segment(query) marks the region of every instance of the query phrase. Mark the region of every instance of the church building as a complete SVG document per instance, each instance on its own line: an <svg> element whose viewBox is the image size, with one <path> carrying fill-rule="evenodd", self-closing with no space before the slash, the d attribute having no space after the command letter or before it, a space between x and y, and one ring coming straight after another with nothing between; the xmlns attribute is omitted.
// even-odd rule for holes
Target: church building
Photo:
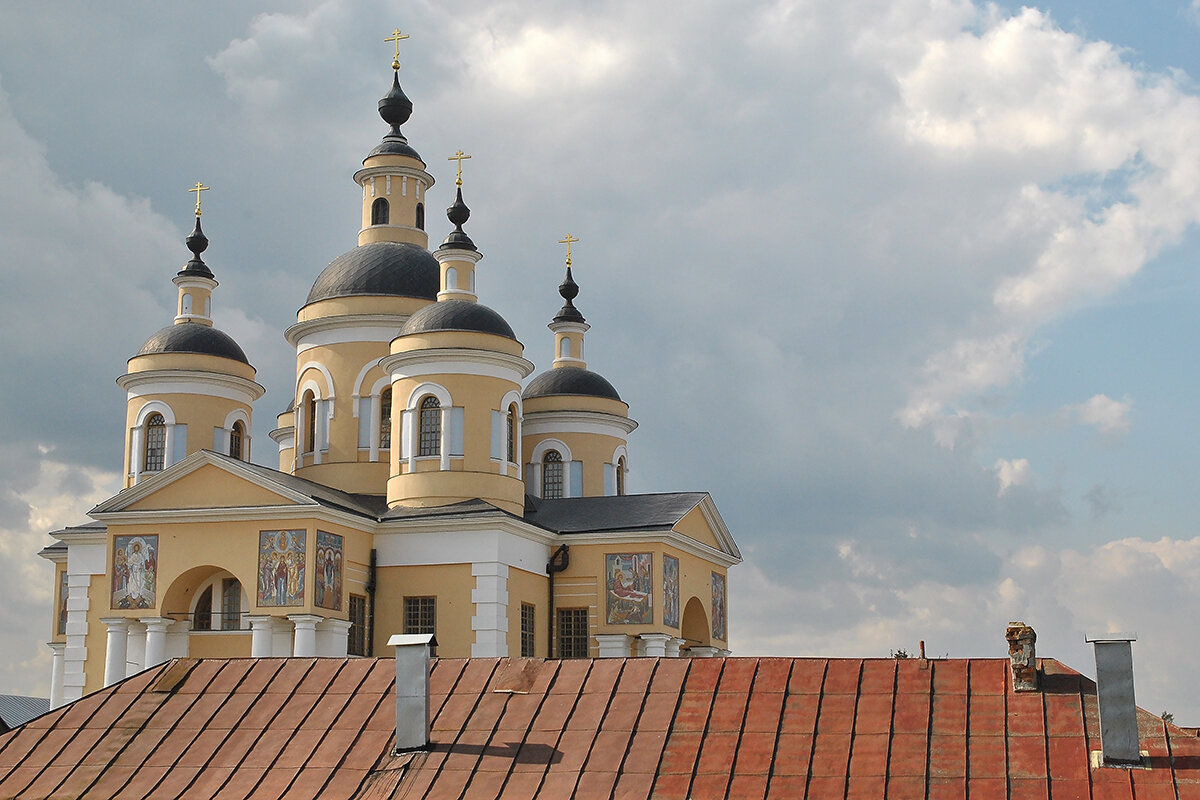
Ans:
<svg viewBox="0 0 1200 800"><path fill-rule="evenodd" d="M116 383L127 393L123 491L91 509L89 523L56 531L41 555L55 564L52 701L55 707L173 658L391 655L384 646L393 633L435 634L438 656L551 658L728 655L727 569L741 561L738 549L708 493L629 494L630 435L637 426L615 386L587 366L584 339L590 328L577 306L569 236L561 306L534 355L546 354L549 368L539 373L502 315L483 303L490 275L465 227L471 214L463 198L461 150L448 236L431 252L426 227L433 175L401 130L414 108L398 82L399 62L393 60L393 84L377 108L389 130L352 175L362 192L362 226L355 246L320 271L285 337L296 353L294 392L266 442L251 441L255 406L265 391L241 346L212 323L219 280L202 257L209 243L199 221L201 184L197 184L196 224L185 243L193 256L172 280L178 288L176 315L137 350ZM250 461L252 444L257 455L269 446L277 470Z"/></svg>

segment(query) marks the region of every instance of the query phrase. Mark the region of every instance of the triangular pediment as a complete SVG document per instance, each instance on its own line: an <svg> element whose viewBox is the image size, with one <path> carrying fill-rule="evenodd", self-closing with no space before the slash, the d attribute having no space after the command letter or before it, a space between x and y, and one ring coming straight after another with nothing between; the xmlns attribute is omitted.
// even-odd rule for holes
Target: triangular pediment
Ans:
<svg viewBox="0 0 1200 800"><path fill-rule="evenodd" d="M238 463L203 452L199 452L107 500L93 509L92 515L120 512L234 508L314 505L312 498L246 468L239 468Z"/></svg>
<svg viewBox="0 0 1200 800"><path fill-rule="evenodd" d="M710 496L706 494L701 501L672 526L673 530L698 542L740 559L740 552Z"/></svg>

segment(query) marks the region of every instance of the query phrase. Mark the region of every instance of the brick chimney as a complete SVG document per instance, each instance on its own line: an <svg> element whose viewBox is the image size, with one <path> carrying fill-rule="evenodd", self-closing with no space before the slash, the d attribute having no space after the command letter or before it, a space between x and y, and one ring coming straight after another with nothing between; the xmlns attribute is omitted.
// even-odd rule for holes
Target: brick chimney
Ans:
<svg viewBox="0 0 1200 800"><path fill-rule="evenodd" d="M1009 648L1010 668L1014 692L1038 691L1038 677L1035 648L1036 634L1033 628L1023 622L1015 621L1009 623L1005 635Z"/></svg>

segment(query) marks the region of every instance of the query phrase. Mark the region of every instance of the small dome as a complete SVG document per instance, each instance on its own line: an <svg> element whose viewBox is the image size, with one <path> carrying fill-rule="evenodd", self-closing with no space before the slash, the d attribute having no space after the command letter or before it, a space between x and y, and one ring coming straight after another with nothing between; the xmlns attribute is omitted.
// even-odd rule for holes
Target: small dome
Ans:
<svg viewBox="0 0 1200 800"><path fill-rule="evenodd" d="M620 396L610 382L598 374L582 368L574 367L559 367L547 371L535 377L525 389L522 396L527 400L537 397L557 395L579 395L600 397L620 401Z"/></svg>
<svg viewBox="0 0 1200 800"><path fill-rule="evenodd" d="M356 295L389 295L435 300L440 287L440 266L435 257L422 247L410 243L378 242L359 246L333 260L317 278L307 299L306 304L337 297Z"/></svg>
<svg viewBox="0 0 1200 800"><path fill-rule="evenodd" d="M422 308L412 315L400 330L399 336L416 333L452 330L472 331L493 334L516 340L514 332L500 314L488 307L478 303L460 300L446 300Z"/></svg>
<svg viewBox="0 0 1200 800"><path fill-rule="evenodd" d="M227 358L249 364L245 353L232 337L216 328L195 323L182 323L165 327L153 334L138 351L137 356L164 353L193 353Z"/></svg>

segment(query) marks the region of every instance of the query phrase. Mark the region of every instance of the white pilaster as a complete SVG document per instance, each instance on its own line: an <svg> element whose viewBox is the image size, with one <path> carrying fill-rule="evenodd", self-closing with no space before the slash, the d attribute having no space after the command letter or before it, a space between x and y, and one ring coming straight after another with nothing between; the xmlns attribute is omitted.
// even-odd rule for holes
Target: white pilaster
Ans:
<svg viewBox="0 0 1200 800"><path fill-rule="evenodd" d="M625 634L596 634L595 637L598 643L598 658L619 658L630 657L633 637Z"/></svg>
<svg viewBox="0 0 1200 800"><path fill-rule="evenodd" d="M451 431L452 419L452 407L441 407L440 469L444 471L450 470L450 447L452 439Z"/></svg>
<svg viewBox="0 0 1200 800"><path fill-rule="evenodd" d="M252 615L247 618L252 632L251 637L251 657L256 658L269 657L273 655L273 636L275 629L274 621L272 617L265 615Z"/></svg>
<svg viewBox="0 0 1200 800"><path fill-rule="evenodd" d="M316 626L316 655L323 657L334 657L345 658L348 653L348 633L352 623L347 620L333 619L326 619Z"/></svg>
<svg viewBox="0 0 1200 800"><path fill-rule="evenodd" d="M88 628L87 614L90 604L88 593L92 575L86 574L68 573L68 586L66 638L64 652L63 683L63 701L68 702L82 697L86 681L85 668L87 657L87 648L86 643ZM99 556L104 557L103 548Z"/></svg>
<svg viewBox="0 0 1200 800"><path fill-rule="evenodd" d="M475 579L475 587L472 592L472 601L475 607L475 613L472 618L472 628L474 636L471 652L471 657L505 657L509 653L507 640L508 628L508 602L507 581L510 567L498 562L472 563L472 574Z"/></svg>
<svg viewBox="0 0 1200 800"><path fill-rule="evenodd" d="M139 620L146 626L145 643L144 667L148 668L156 666L167 660L167 631L173 620L162 617L150 617Z"/></svg>
<svg viewBox="0 0 1200 800"><path fill-rule="evenodd" d="M146 627L138 619L129 619L127 629L126 658L125 678L136 674L144 669L145 665L146 639Z"/></svg>
<svg viewBox="0 0 1200 800"><path fill-rule="evenodd" d="M287 657L292 655L293 649L293 626L288 624L284 619L272 619L273 632L271 636L272 649L269 655L277 657Z"/></svg>
<svg viewBox="0 0 1200 800"><path fill-rule="evenodd" d="M63 683L65 642L49 642L48 645L52 652L52 668L50 694L50 706L52 710L64 704L64 687Z"/></svg>
<svg viewBox="0 0 1200 800"><path fill-rule="evenodd" d="M121 617L117 618L103 618L99 620L107 626L106 655L104 684L107 686L126 678L126 667L128 640L128 619Z"/></svg>
<svg viewBox="0 0 1200 800"><path fill-rule="evenodd" d="M667 645L673 641L673 637L666 634L656 633L642 633L639 638L641 642L639 654L650 657L667 657Z"/></svg>
<svg viewBox="0 0 1200 800"><path fill-rule="evenodd" d="M322 616L305 614L288 614L288 619L294 623L293 657L313 657L317 655L317 646L316 625L324 620Z"/></svg>

